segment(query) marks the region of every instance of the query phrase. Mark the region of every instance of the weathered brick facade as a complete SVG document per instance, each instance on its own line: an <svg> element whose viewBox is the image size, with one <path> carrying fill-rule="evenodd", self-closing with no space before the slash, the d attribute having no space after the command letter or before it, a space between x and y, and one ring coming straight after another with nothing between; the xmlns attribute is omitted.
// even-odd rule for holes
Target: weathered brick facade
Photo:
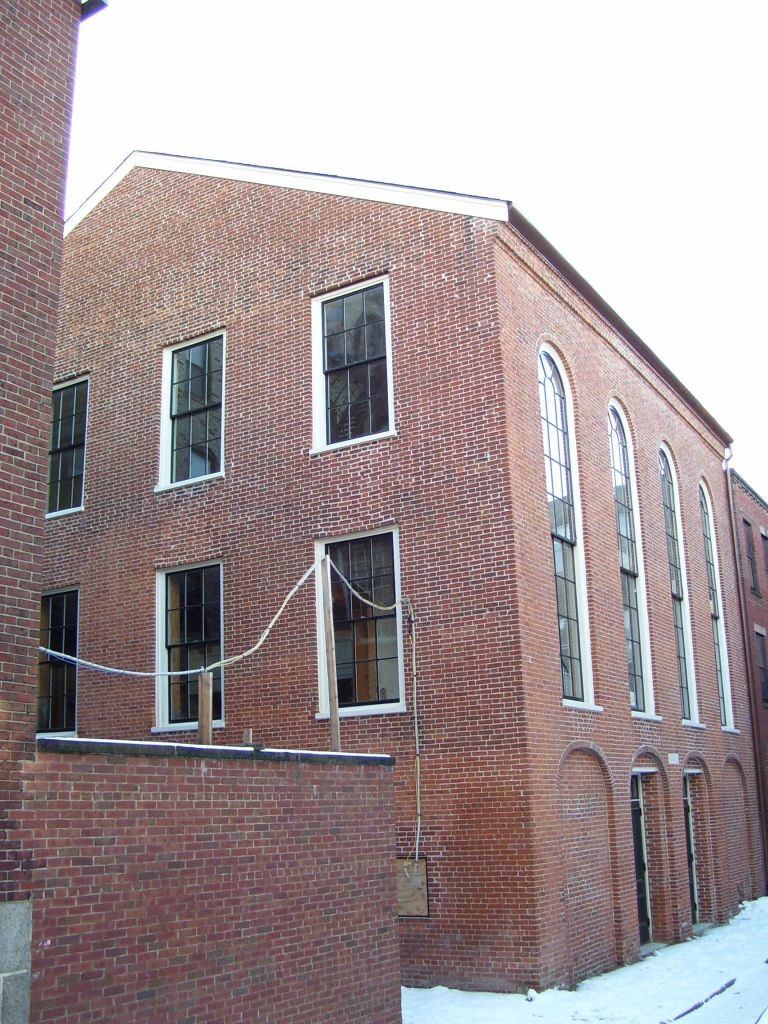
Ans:
<svg viewBox="0 0 768 1024"><path fill-rule="evenodd" d="M42 541L52 373L60 277L63 193L79 5L78 0L35 0L24 4L5 0L0 7L2 42L0 49L0 123L3 135L0 186L0 347L2 358L0 385L0 433L3 501L0 507L0 614L2 618L2 641L0 645L0 750L0 900L16 898L23 890L21 859L13 832L20 785L20 761L33 752L35 732L36 646L39 627L40 557Z"/></svg>
<svg viewBox="0 0 768 1024"><path fill-rule="evenodd" d="M35 931L31 1020L37 1024L66 1020L72 1024L235 1024L248 1021L277 1024L348 1022L352 1024L400 1024L400 985L392 859L392 772L386 758L360 758L361 764L348 757L228 749L217 755L208 748L92 744L92 749L77 749L77 741L48 739L25 775L24 835L37 857L33 891Z"/></svg>
<svg viewBox="0 0 768 1024"><path fill-rule="evenodd" d="M60 274L63 192L79 4L76 0L0 0L0 463L1 469L0 534L0 997L3 1022L25 1022L29 995L29 960L31 917L27 903L30 853L19 838L17 816L21 801L21 764L34 750L36 687L35 662L40 610L40 583L47 442Z"/></svg>
<svg viewBox="0 0 768 1024"><path fill-rule="evenodd" d="M401 590L416 609L423 854L428 862L429 916L401 920L401 952L405 981L503 989L568 982L637 957L640 945L630 795L631 773L639 773L652 935L673 942L691 934L682 773L690 780L699 919L723 922L742 898L764 892L749 708L722 459L729 438L633 334L519 217L496 204L405 190L375 198L354 184L303 177L274 184L248 169L141 158L68 235L57 381L90 377L90 400L83 509L48 522L47 589L79 589L79 652L83 658L150 672L156 667L157 573L213 561L221 566L225 654L237 654L254 643L286 592L315 557L316 541L397 529ZM384 278L390 292L393 431L368 442L324 450L313 443L312 304L333 290ZM573 458L578 468L594 699L563 704L536 359L544 343L561 363L571 400ZM319 713L316 596L305 587L257 656L224 671L224 721L215 742L238 742L245 728L266 745L326 748L329 724ZM163 350L221 332L226 336L223 474L201 482L158 489ZM620 403L631 435L646 582L655 714L631 715L607 423L608 402ZM386 706L342 718L342 749L395 753L399 856L412 851L415 815L413 693L408 638L404 640L405 711ZM127 680L79 672L76 727L80 736L149 737L160 723L154 679ZM690 611L699 722L682 724L659 465L662 443L675 467ZM699 498L701 480L711 497L735 727L721 728Z"/></svg>
<svg viewBox="0 0 768 1024"><path fill-rule="evenodd" d="M733 497L734 523L739 553L739 570L751 673L755 735L756 760L759 773L763 833L768 850L768 503L739 475L732 471L731 476Z"/></svg>

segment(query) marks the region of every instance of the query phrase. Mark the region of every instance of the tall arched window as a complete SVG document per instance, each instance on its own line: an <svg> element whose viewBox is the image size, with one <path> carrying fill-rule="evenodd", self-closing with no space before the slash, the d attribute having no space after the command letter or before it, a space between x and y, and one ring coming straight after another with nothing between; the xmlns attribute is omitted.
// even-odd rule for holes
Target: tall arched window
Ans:
<svg viewBox="0 0 768 1024"><path fill-rule="evenodd" d="M648 645L648 632L644 582L642 576L642 558L638 542L639 525L634 499L629 447L624 424L618 409L612 405L608 412L608 423L611 466L622 591L626 655L631 709L638 712L652 711L650 688L650 661Z"/></svg>
<svg viewBox="0 0 768 1024"><path fill-rule="evenodd" d="M552 356L546 350L539 353L539 384L546 476L547 498L553 553L563 698L582 702L591 701L588 666L585 661L585 638L579 592L583 568L578 551L578 521L569 434L567 400L562 378Z"/></svg>
<svg viewBox="0 0 768 1024"><path fill-rule="evenodd" d="M719 701L721 726L726 728L734 726L731 702L730 682L724 626L721 612L722 602L717 561L717 553L712 524L712 517L709 498L704 486L699 484L699 498L707 573L709 604L712 629L715 667Z"/></svg>
<svg viewBox="0 0 768 1024"><path fill-rule="evenodd" d="M681 532L674 478L669 459L662 448L659 453L659 467L667 547L673 614L679 686L683 721L695 721L696 711L692 658L691 653L689 615L680 536Z"/></svg>

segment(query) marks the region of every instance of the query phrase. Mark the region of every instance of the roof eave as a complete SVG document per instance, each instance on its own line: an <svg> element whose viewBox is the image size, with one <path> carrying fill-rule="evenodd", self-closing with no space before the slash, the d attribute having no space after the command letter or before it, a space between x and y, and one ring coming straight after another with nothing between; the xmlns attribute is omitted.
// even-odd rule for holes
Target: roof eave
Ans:
<svg viewBox="0 0 768 1024"><path fill-rule="evenodd" d="M693 394L653 351L605 301L599 294L527 219L509 202L508 207L509 224L538 251L542 258L576 290L614 330L622 336L640 356L647 363L680 395L696 414L723 442L725 447L733 444L733 439Z"/></svg>

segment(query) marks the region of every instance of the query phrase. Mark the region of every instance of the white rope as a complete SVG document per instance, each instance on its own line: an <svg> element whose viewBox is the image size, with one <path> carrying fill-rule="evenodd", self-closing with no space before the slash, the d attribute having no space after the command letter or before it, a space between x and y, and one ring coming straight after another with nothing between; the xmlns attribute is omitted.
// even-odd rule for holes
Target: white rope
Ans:
<svg viewBox="0 0 768 1024"><path fill-rule="evenodd" d="M243 653L219 661L210 666L206 667L206 671L210 672L217 668L230 666L248 657L257 652L266 640L272 629L279 619L292 598L315 570L317 564L313 563L307 570L284 599L280 607L264 631L257 643Z"/></svg>
<svg viewBox="0 0 768 1024"><path fill-rule="evenodd" d="M402 604L402 599L398 599L393 605L384 605L378 604L366 598L355 589L350 582L338 568L333 561L329 558L329 562L341 580L352 594L365 604L373 608L385 611L392 611Z"/></svg>
<svg viewBox="0 0 768 1024"><path fill-rule="evenodd" d="M198 675L202 670L198 668L194 669L162 672L148 671L136 671L106 666L41 646L37 650L47 655L74 665L87 668L107 674L114 674L138 677L175 676Z"/></svg>
<svg viewBox="0 0 768 1024"><path fill-rule="evenodd" d="M315 563L313 563L286 596L277 612L268 625L255 645L240 654L217 662L209 666L177 671L135 671L103 665L41 646L37 650L47 655L71 664L107 674L154 678L198 675L202 672L210 672L218 668L229 666L254 654L263 644L292 598L315 570Z"/></svg>

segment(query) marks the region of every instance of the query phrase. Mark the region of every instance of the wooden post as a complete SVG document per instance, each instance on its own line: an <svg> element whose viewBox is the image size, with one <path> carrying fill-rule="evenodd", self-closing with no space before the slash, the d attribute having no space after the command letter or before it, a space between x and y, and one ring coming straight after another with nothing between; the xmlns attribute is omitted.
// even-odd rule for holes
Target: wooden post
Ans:
<svg viewBox="0 0 768 1024"><path fill-rule="evenodd" d="M333 624L332 596L330 572L330 557L326 554L321 561L321 569L326 665L330 722L330 749L334 751L341 751L335 650L335 644Z"/></svg>
<svg viewBox="0 0 768 1024"><path fill-rule="evenodd" d="M205 745L212 745L212 673L203 671L199 674L198 681L198 742Z"/></svg>

